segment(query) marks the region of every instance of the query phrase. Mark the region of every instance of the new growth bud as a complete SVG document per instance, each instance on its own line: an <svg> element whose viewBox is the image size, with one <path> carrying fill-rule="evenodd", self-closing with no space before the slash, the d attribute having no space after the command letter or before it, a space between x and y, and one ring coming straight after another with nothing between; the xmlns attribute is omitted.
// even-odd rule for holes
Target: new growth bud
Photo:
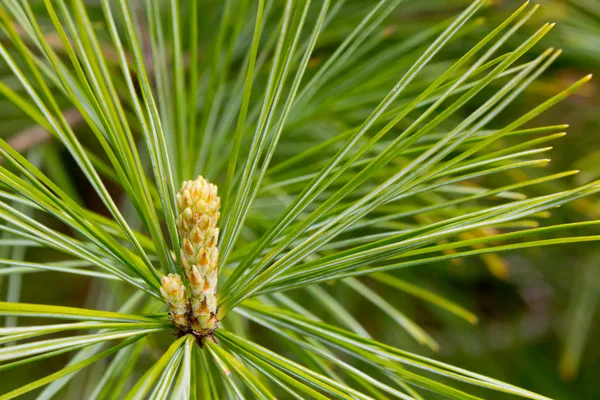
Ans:
<svg viewBox="0 0 600 400"><path fill-rule="evenodd" d="M160 293L170 309L170 319L177 328L181 330L186 331L190 326L188 318L189 306L186 296L186 289L181 277L176 274L170 274L161 278L161 284Z"/></svg>
<svg viewBox="0 0 600 400"><path fill-rule="evenodd" d="M217 285L217 270L219 258L219 251L217 246L219 231L217 224L219 219L220 199L217 195L217 187L200 176L196 179L184 182L182 187L176 195L179 214L176 223L181 244L180 255L184 272L190 284L191 322L193 330L203 335L210 334L216 327L218 320L216 314L217 301L216 297Z"/></svg>

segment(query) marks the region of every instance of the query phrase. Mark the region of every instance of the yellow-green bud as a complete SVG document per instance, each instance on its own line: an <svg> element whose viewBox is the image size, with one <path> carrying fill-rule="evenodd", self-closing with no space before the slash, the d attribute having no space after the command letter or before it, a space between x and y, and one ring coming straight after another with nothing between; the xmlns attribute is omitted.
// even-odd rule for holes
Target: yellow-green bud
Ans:
<svg viewBox="0 0 600 400"><path fill-rule="evenodd" d="M193 329L201 334L208 334L214 330L218 321L216 315L217 301L216 297L217 285L217 271L219 259L219 252L217 246L219 231L217 225L220 215L220 199L217 195L217 187L200 176L196 180L185 181L176 196L179 213L176 223L181 244L180 255L183 269L190 284L190 298Z"/></svg>
<svg viewBox="0 0 600 400"><path fill-rule="evenodd" d="M184 331L188 329L190 325L188 317L189 305L186 296L186 290L181 277L176 274L169 274L169 275L161 277L161 284L160 293L170 309L170 318L175 326L179 329Z"/></svg>

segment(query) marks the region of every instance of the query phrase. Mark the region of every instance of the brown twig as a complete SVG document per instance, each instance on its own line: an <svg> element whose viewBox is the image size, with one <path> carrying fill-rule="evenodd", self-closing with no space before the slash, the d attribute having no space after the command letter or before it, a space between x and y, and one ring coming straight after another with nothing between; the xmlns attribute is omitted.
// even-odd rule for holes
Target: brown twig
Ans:
<svg viewBox="0 0 600 400"><path fill-rule="evenodd" d="M49 132L44 128L38 125L36 125L25 129L11 137L7 142L12 148L21 153L22 153L33 147L46 142L50 140L51 136ZM82 125L85 121L80 112L75 107L67 110L62 114L68 124L73 128Z"/></svg>

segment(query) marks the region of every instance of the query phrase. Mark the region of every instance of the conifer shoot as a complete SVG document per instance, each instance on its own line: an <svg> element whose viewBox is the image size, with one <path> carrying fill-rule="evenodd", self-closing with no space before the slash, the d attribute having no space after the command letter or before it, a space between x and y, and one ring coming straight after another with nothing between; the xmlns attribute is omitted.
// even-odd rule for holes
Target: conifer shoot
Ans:
<svg viewBox="0 0 600 400"><path fill-rule="evenodd" d="M217 271L219 259L219 251L217 246L219 230L217 226L219 219L220 199L217 194L217 186L209 182L200 175L194 180L185 181L176 196L177 204L179 213L176 222L180 243L180 256L182 269L189 284L189 324L194 333L201 336L210 336L217 326ZM176 327L180 328L173 315L173 310L169 304L171 311L171 317ZM169 302L163 293L163 298Z"/></svg>

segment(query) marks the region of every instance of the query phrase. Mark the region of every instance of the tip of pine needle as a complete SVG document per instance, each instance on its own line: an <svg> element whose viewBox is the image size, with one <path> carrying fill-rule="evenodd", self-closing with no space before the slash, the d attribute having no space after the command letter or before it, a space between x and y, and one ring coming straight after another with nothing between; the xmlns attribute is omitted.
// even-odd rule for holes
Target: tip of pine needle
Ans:
<svg viewBox="0 0 600 400"><path fill-rule="evenodd" d="M428 347L433 351L435 352L439 352L440 350L440 345L432 339L428 338L419 340L420 343L427 346Z"/></svg>
<svg viewBox="0 0 600 400"><path fill-rule="evenodd" d="M570 170L559 174L559 177L562 178L575 175L581 172L579 171L581 170Z"/></svg>

